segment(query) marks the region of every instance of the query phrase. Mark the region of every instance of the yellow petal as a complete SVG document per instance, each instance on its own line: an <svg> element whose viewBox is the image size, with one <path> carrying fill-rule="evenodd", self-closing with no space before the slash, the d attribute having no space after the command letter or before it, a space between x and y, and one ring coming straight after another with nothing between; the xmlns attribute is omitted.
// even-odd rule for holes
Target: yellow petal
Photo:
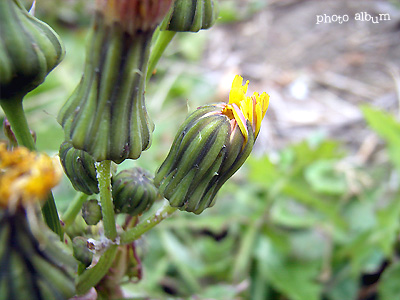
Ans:
<svg viewBox="0 0 400 300"><path fill-rule="evenodd" d="M229 104L235 103L238 107L240 104L240 100L241 102L244 98L245 100L245 95L247 91L249 83L249 81L246 81L245 85L242 85L243 81L242 77L238 75L236 75L232 83L231 92L230 90L229 99Z"/></svg>
<svg viewBox="0 0 400 300"><path fill-rule="evenodd" d="M248 132L246 123L246 119L242 112L237 105L233 103L232 105L231 103L232 108L232 112L237 123L245 139L244 144L244 146L247 142L248 138Z"/></svg>
<svg viewBox="0 0 400 300"><path fill-rule="evenodd" d="M264 117L268 108L269 102L269 96L264 92L260 95L255 91L251 97L246 97L249 81L247 81L243 86L243 78L237 74L233 81L231 90L229 96L229 103L221 110L222 114L226 115L230 120L235 119L237 125L245 138L245 144L248 139L248 132L246 123L248 119L253 129L256 138L260 130L262 120Z"/></svg>

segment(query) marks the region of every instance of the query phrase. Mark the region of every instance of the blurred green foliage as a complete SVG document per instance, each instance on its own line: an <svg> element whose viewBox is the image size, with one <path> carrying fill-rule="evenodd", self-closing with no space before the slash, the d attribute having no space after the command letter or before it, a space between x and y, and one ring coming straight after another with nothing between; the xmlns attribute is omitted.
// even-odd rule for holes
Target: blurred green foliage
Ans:
<svg viewBox="0 0 400 300"><path fill-rule="evenodd" d="M144 278L138 283L127 282L123 287L133 299L187 299L318 300L376 299L378 294L381 300L400 299L400 265L398 261L400 218L399 174L400 170L400 123L389 114L369 107L362 107L368 125L385 141L383 151L389 155L387 160L361 164L354 161L343 145L337 141L326 139L305 141L291 145L275 153L258 157L250 157L244 168L222 188L217 205L198 216L182 212L162 223L136 243L144 267ZM208 41L207 32L178 35L160 63L157 73L150 83L147 91L148 107L156 126L152 147L137 161L126 161L119 168L141 166L153 172L166 155L176 130L187 113L199 105L215 101L215 83L213 79L204 77L197 64ZM54 154L63 140L61 127L55 122L58 110L79 81L82 70L90 5L85 1L39 1L36 12L56 28L66 45L67 55L62 64L49 75L45 83L29 95L24 103L31 128L36 131L38 148ZM235 5L238 1L221 1L221 22L227 23L245 19L263 6L265 1L252 1L243 9ZM61 212L65 210L75 193L66 177L54 192Z"/></svg>

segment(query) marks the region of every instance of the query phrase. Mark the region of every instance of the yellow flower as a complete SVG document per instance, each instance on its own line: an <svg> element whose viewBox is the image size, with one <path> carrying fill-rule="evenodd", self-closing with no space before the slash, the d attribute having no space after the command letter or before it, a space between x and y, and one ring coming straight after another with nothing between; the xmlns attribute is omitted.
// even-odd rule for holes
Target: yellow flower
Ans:
<svg viewBox="0 0 400 300"><path fill-rule="evenodd" d="M246 95L249 83L247 80L243 86L243 78L237 74L233 81L231 90L229 96L229 103L224 106L222 110L223 114L229 117L232 122L232 126L239 126L242 133L245 138L245 144L248 139L248 132L246 124L247 120L249 121L251 126L252 126L255 137L257 137L260 129L261 123L266 113L269 103L269 95L264 92L260 95L255 91L251 97L247 96Z"/></svg>
<svg viewBox="0 0 400 300"><path fill-rule="evenodd" d="M11 206L15 206L20 203L23 205L37 201L44 200L50 191L59 181L61 177L62 170L57 160L51 158L45 154L41 154L30 151L23 147L18 147L11 151L7 150L6 144L2 143L0 145L0 206L4 207Z"/></svg>

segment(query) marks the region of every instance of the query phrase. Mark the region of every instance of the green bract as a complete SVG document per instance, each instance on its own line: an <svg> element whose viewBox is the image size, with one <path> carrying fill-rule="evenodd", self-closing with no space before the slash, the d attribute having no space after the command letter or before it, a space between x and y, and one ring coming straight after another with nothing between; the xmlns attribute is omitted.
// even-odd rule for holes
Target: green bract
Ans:
<svg viewBox="0 0 400 300"><path fill-rule="evenodd" d="M213 205L216 194L221 187L239 168L249 155L253 147L255 138L253 131L248 121L247 125L249 133L247 144L243 135L237 126L232 129L231 122L227 116L221 113L221 108L213 105L207 105L199 108L187 118L178 131L169 154L155 175L154 183L159 189L160 194L169 200L171 206L194 213L199 214L205 209Z"/></svg>
<svg viewBox="0 0 400 300"><path fill-rule="evenodd" d="M140 168L135 168L122 171L113 177L112 190L113 199L115 211L118 213L127 213L134 216L142 213L151 207L157 196L158 192L148 172Z"/></svg>
<svg viewBox="0 0 400 300"><path fill-rule="evenodd" d="M140 156L142 151L150 146L152 133L154 126L147 112L145 105L144 93L148 58L153 30L126 32L121 23L116 22L107 23L104 16L97 12L87 48L86 64L83 76L78 86L59 113L58 120L64 129L66 140L71 142L74 147L86 151L97 161L110 160L119 163L128 158L136 159Z"/></svg>
<svg viewBox="0 0 400 300"><path fill-rule="evenodd" d="M27 222L26 213L22 208L18 208L16 212L11 212L8 210L0 210L0 299L27 300L51 300L58 299L62 300L70 299L75 293L74 275L76 270L76 262L72 257L70 253L60 244L58 239L55 235L47 236L50 232L45 233L39 228L41 234L40 243L33 234Z"/></svg>
<svg viewBox="0 0 400 300"><path fill-rule="evenodd" d="M82 216L87 225L96 225L102 218L102 214L101 207L96 199L90 199L83 204L82 211Z"/></svg>
<svg viewBox="0 0 400 300"><path fill-rule="evenodd" d="M35 88L42 83L47 75L62 59L65 53L64 47L58 35L45 23L39 20L27 12L18 0L2 0L0 3L0 88L2 100L21 98L27 93Z"/></svg>
<svg viewBox="0 0 400 300"><path fill-rule="evenodd" d="M73 147L70 143L64 142L61 146L59 152L59 157L65 173L70 180L73 186L76 190L84 193L89 195L94 194L98 194L99 192L96 168L94 159L86 152L82 150L78 150Z"/></svg>
<svg viewBox="0 0 400 300"><path fill-rule="evenodd" d="M175 0L175 1L160 27L161 30L165 30L181 32L187 31L196 32L202 29L208 29L214 24L218 16L218 2L213 0L196 0L192 1L182 0Z"/></svg>

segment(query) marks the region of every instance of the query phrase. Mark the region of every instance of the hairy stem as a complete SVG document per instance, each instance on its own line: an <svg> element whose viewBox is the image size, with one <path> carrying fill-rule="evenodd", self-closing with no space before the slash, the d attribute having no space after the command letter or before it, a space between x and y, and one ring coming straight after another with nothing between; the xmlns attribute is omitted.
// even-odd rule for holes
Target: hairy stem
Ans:
<svg viewBox="0 0 400 300"><path fill-rule="evenodd" d="M99 187L100 197L100 201L102 209L103 222L105 235L110 240L114 241L117 236L116 223L115 225L114 209L112 200L111 179L111 160L106 160L96 164L98 176Z"/></svg>
<svg viewBox="0 0 400 300"><path fill-rule="evenodd" d="M77 294L80 295L87 293L91 287L95 286L107 273L111 266L114 260L115 256L117 252L118 246L114 244L109 247L103 254L95 266L87 270L78 277L76 288Z"/></svg>
<svg viewBox="0 0 400 300"><path fill-rule="evenodd" d="M12 129L18 143L18 145L23 146L27 148L32 151L36 150L35 144L28 125L27 120L24 113L22 103L22 99L9 99L5 100L0 100L0 103L7 118L10 123Z"/></svg>
<svg viewBox="0 0 400 300"><path fill-rule="evenodd" d="M160 209L151 216L137 225L137 226L130 229L120 235L120 244L127 244L132 242L139 238L143 234L158 224L163 220L167 218L173 214L178 208L171 207L167 201Z"/></svg>

